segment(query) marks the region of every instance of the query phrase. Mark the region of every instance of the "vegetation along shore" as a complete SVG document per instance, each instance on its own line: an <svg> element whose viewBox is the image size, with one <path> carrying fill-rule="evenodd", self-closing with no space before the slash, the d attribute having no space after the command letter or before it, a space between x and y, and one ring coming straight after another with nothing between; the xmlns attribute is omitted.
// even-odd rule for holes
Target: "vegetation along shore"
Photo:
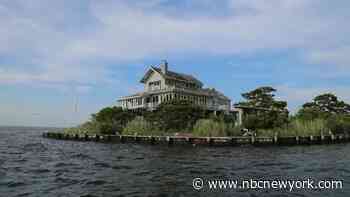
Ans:
<svg viewBox="0 0 350 197"><path fill-rule="evenodd" d="M76 127L68 128L64 130L64 134L77 135L109 135L120 134L124 135L157 136L182 136L205 137L218 137L241 136L246 135L258 137L272 137L276 136L281 137L342 135L348 135L350 130L350 105L338 99L336 95L328 93L317 96L311 101L304 104L296 114L291 115L287 109L287 101L279 101L275 99L275 89L271 87L261 87L241 95L246 101L234 104L235 107L245 109L241 125L237 123L237 116L234 114L214 114L207 111L189 100L174 99L160 104L157 109L152 111L144 110L127 110L117 106L104 108L92 115L90 120Z"/></svg>

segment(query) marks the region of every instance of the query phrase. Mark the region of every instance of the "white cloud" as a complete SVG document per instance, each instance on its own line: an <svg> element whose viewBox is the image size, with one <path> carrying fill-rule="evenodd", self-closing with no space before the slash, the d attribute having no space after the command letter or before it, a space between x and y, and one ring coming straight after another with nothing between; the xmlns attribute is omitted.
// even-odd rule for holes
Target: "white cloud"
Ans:
<svg viewBox="0 0 350 197"><path fill-rule="evenodd" d="M143 1L83 0L78 1L64 0L57 1L39 0L13 0L0 2L0 84L28 84L34 86L54 87L64 91L74 85L81 94L88 93L97 85L112 84L127 92L136 90L126 82L118 80L119 67L109 68L104 62L117 65L121 62L140 62L144 59L180 55L191 57L195 54L216 56L233 54L239 56L287 50L294 50L305 63L313 65L313 69L298 68L317 77L334 78L350 76L349 41L350 30L348 23L350 2L345 0L334 1L300 0L234 0L220 1L200 0L186 1L183 6L177 6L184 1L169 2L161 0ZM343 99L349 101L348 87L322 87L306 88L282 86L277 88L283 98L291 102L293 108L319 93L332 90ZM259 78L268 76L254 73L253 76ZM109 75L113 71L113 78Z"/></svg>
<svg viewBox="0 0 350 197"><path fill-rule="evenodd" d="M346 46L341 46L337 48L332 48L321 50L317 50L311 51L308 57L310 62L315 63L319 63L334 64L344 68L349 67L350 59L350 55L349 57L350 51L350 45Z"/></svg>
<svg viewBox="0 0 350 197"><path fill-rule="evenodd" d="M122 60L126 60L156 56L161 56L165 54L188 53L219 54L238 54L253 53L268 50L300 49L307 54L311 54L307 58L315 59L316 54L321 48L324 52L323 56L329 56L325 62L322 58L317 58L321 64L332 62L335 66L339 64L339 56L336 55L343 45L340 41L348 34L350 29L346 25L346 21L341 19L348 13L329 14L323 17L322 11L317 10L317 6L322 8L322 3L308 0L299 1L263 1L249 0L247 1L232 1L232 16L222 17L195 17L188 19L168 15L153 3L154 9L142 9L146 6L135 6L125 3L104 1L104 3L96 2L91 4L92 13L101 23L94 32L71 43L67 48L69 53L78 54L82 56L94 56ZM239 12L243 7L247 10L253 10L250 14Z"/></svg>
<svg viewBox="0 0 350 197"><path fill-rule="evenodd" d="M36 81L40 82L51 81L90 81L98 83L108 77L105 66L97 63L106 60L117 62L141 59L150 57L167 56L174 54L237 54L241 55L269 50L278 50L298 49L306 61L317 64L328 64L336 66L343 70L349 70L348 46L350 29L347 25L348 11L337 8L348 5L347 1L337 1L331 5L326 1L298 0L274 0L270 1L248 0L231 0L227 8L227 16L218 17L214 16L206 16L204 12L188 18L181 17L181 9L176 10L179 14L170 14L170 6L164 7L164 1L154 1L139 3L123 1L81 1L77 2L67 1L51 2L43 0L17 1L0 3L0 21L2 25L0 32L0 55L11 58L20 59L20 63L38 68L39 72L34 73L19 69L7 69L5 75L1 77L1 82ZM216 1L193 1L186 6L191 8L202 5L206 8L216 5ZM325 11L328 7L337 11Z"/></svg>
<svg viewBox="0 0 350 197"><path fill-rule="evenodd" d="M292 112L296 112L301 106L304 103L312 101L312 99L318 95L326 93L331 93L336 95L339 99L344 101L348 103L350 103L350 95L349 88L347 87L295 87L286 85L282 85L277 87L276 88L278 92L278 98L282 100L288 101L289 108Z"/></svg>

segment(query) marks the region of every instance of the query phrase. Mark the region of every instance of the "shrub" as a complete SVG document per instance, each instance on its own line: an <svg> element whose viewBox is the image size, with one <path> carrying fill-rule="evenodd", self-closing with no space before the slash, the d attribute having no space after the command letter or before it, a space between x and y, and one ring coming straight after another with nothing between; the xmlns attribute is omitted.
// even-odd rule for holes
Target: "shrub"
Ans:
<svg viewBox="0 0 350 197"><path fill-rule="evenodd" d="M197 121L193 128L193 134L196 136L215 137L222 136L226 136L226 126L224 122L220 121L215 121L211 119L201 119Z"/></svg>
<svg viewBox="0 0 350 197"><path fill-rule="evenodd" d="M281 137L302 136L320 136L321 134L325 135L328 134L329 129L328 128L326 123L328 123L323 119L305 120L299 119L292 119L290 123L285 125L282 127L270 129L261 129L257 131L258 136L271 137L272 137L277 134L277 135Z"/></svg>
<svg viewBox="0 0 350 197"><path fill-rule="evenodd" d="M334 133L349 133L350 131L350 117L346 116L334 115L327 119L327 127Z"/></svg>
<svg viewBox="0 0 350 197"><path fill-rule="evenodd" d="M136 118L131 121L127 123L123 130L123 134L128 135L136 135L134 134L141 135L160 135L161 132L154 126L148 121L143 118L144 117L138 116Z"/></svg>
<svg viewBox="0 0 350 197"><path fill-rule="evenodd" d="M75 135L76 134L80 135L87 134L101 134L100 129L98 122L91 120L93 121L88 121L83 124L76 127L73 127L64 129L64 133L69 134Z"/></svg>
<svg viewBox="0 0 350 197"><path fill-rule="evenodd" d="M77 135L75 134L82 135L80 134L84 134L86 133L78 128L80 127L69 127L71 128L66 128L63 130L64 134Z"/></svg>
<svg viewBox="0 0 350 197"><path fill-rule="evenodd" d="M297 119L293 119L295 120L292 120L290 124L289 124L285 127L280 129L279 133L278 131L279 136L318 136L322 134L327 134L328 130L326 122L324 119L317 119L305 121L306 120Z"/></svg>
<svg viewBox="0 0 350 197"><path fill-rule="evenodd" d="M117 132L121 132L125 126L127 122L128 122L135 118L136 114L136 113L131 111L125 110L120 107L107 107L102 109L97 113L92 115L92 121L98 122L97 123L98 129L100 133L105 134L113 134Z"/></svg>
<svg viewBox="0 0 350 197"><path fill-rule="evenodd" d="M241 127L235 127L233 123L226 123L222 120L205 119L201 119L196 122L196 123L193 128L193 133L195 136L214 137L232 136L236 136L241 135L240 128Z"/></svg>
<svg viewBox="0 0 350 197"><path fill-rule="evenodd" d="M260 137L273 137L275 134L279 132L279 129L275 128L273 129L259 129L257 132L257 136Z"/></svg>
<svg viewBox="0 0 350 197"><path fill-rule="evenodd" d="M226 135L229 136L241 136L242 134L242 127L240 126L235 126L235 123L225 123L226 125Z"/></svg>
<svg viewBox="0 0 350 197"><path fill-rule="evenodd" d="M202 108L186 100L171 100L173 101L165 102L161 103L156 110L152 112L146 113L145 118L154 124L157 124L157 127L161 128L162 130L167 132L180 131L186 130L190 128L191 129L198 119L204 118L206 112Z"/></svg>

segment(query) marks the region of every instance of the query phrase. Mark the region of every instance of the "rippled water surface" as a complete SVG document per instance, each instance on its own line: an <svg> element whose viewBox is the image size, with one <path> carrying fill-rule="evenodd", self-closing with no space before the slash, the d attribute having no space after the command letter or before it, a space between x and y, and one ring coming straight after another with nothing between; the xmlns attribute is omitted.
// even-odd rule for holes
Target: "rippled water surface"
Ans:
<svg viewBox="0 0 350 197"><path fill-rule="evenodd" d="M174 147L127 144L108 144L88 142L61 141L41 138L41 133L47 130L40 128L8 128L2 127L0 131L0 196L316 196L350 196L350 144L345 144L318 146L272 147L257 148L253 147L228 147L224 148L194 147ZM200 191L193 190L192 180L197 177L208 179L278 179L304 179L309 177L316 180L329 179L343 180L343 189L333 190L296 190L291 192L272 190L228 190L216 192L206 190Z"/></svg>

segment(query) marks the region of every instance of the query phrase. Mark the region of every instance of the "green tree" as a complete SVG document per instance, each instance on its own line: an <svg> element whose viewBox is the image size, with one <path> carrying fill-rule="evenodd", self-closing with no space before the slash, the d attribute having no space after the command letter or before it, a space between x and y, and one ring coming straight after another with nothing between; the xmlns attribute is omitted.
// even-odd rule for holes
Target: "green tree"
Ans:
<svg viewBox="0 0 350 197"><path fill-rule="evenodd" d="M325 93L327 94L322 94L315 97L312 102L308 102L304 104L300 110L298 111L297 116L305 120L311 120L319 118L326 119L330 118L331 116L338 115L350 115L350 105L338 99L339 98L335 95L330 93Z"/></svg>
<svg viewBox="0 0 350 197"><path fill-rule="evenodd" d="M189 101L183 100L170 100L172 101L161 103L155 112L148 112L145 117L150 121L154 123L157 127L166 132L176 132L191 131L193 126L198 119L205 117L205 110L198 106L193 104Z"/></svg>
<svg viewBox="0 0 350 197"><path fill-rule="evenodd" d="M101 134L111 134L117 132L121 132L124 126L131 120L136 116L136 114L132 112L127 110L123 110L121 107L117 107L113 106L115 107L107 107L102 109L97 113L92 115L92 120L97 122Z"/></svg>
<svg viewBox="0 0 350 197"><path fill-rule="evenodd" d="M302 107L298 112L295 117L303 121L312 121L317 119L321 119L326 121L326 125L328 129L335 133L340 133L349 132L350 128L350 105L338 99L336 95L329 93L325 93L327 94L322 94L317 96L310 102L305 103Z"/></svg>
<svg viewBox="0 0 350 197"><path fill-rule="evenodd" d="M269 87L260 87L252 91L242 94L242 96L246 101L235 104L237 108L240 107L245 108L245 113L243 125L249 129L268 129L282 126L288 122L288 118L287 101L278 101L274 99L275 95L276 89Z"/></svg>

